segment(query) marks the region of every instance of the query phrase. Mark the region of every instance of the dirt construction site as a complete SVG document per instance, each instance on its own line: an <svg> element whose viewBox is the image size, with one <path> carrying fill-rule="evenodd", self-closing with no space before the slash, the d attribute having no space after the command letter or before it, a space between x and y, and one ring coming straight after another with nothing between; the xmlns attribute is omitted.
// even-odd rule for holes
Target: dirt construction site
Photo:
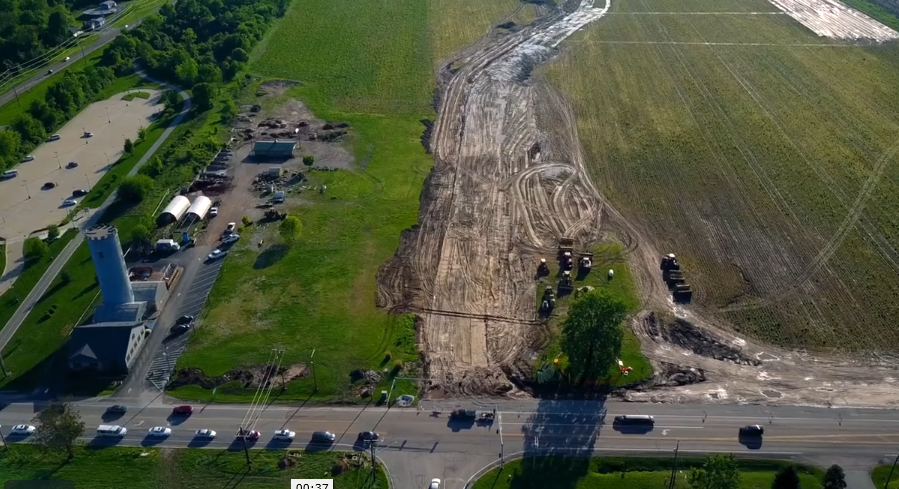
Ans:
<svg viewBox="0 0 899 489"><path fill-rule="evenodd" d="M558 9L515 32L488 35L439 72L440 102L429 144L436 163L422 190L418 224L404 233L396 256L379 270L378 305L399 312L415 312L426 377L432 379L431 395L526 395L514 381L531 368L547 336L535 309L536 283L533 278L540 259L555 259L560 238L573 237L575 250L583 250L605 239L624 242L644 307L631 324L657 374L645 387L622 394L634 401L678 402L691 400L829 405L883 405L899 398L899 369L886 358L881 362L826 359L765 346L722 332L726 329L674 300L660 273L660 258L670 250L658 250L637 224L629 221L608 204L588 176L572 110L556 92L530 75L534 69L552 58L565 38L606 14L609 4L598 0L582 0L576 8ZM853 14L848 9L831 15L831 27L845 24ZM892 34L869 24L872 37ZM826 32L826 21L820 21L816 33Z"/></svg>

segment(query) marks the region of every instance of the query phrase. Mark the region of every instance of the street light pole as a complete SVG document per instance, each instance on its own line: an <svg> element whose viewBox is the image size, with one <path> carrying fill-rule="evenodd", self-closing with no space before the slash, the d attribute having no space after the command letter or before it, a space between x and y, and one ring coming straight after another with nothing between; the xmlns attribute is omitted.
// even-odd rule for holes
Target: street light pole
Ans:
<svg viewBox="0 0 899 489"><path fill-rule="evenodd" d="M108 123L111 123L111 119L108 112L108 107L105 107L106 115L107 115Z"/></svg>
<svg viewBox="0 0 899 489"><path fill-rule="evenodd" d="M55 152L55 154L58 164L60 170L62 169L60 160L59 159L58 152Z"/></svg>
<svg viewBox="0 0 899 489"><path fill-rule="evenodd" d="M85 174L85 177L88 184L88 186L87 190L90 191L91 189L91 184L89 179L88 174Z"/></svg>
<svg viewBox="0 0 899 489"><path fill-rule="evenodd" d="M107 165L108 167L110 163L109 161L109 158L107 153L104 153L105 157L106 157Z"/></svg>
<svg viewBox="0 0 899 489"><path fill-rule="evenodd" d="M24 182L25 190L26 188L27 198L29 199L31 198L29 188L28 190L27 182Z"/></svg>

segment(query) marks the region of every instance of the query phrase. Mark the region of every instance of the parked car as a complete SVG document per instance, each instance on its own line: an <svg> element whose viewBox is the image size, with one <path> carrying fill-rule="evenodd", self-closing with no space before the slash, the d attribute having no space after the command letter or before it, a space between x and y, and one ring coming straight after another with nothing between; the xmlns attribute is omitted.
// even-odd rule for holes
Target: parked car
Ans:
<svg viewBox="0 0 899 489"><path fill-rule="evenodd" d="M217 216L218 214L218 207L211 207L209 211L209 217L212 218Z"/></svg>
<svg viewBox="0 0 899 489"><path fill-rule="evenodd" d="M36 158L32 155L27 155L20 161L25 162L29 162L34 160Z"/></svg>
<svg viewBox="0 0 899 489"><path fill-rule="evenodd" d="M312 441L322 443L331 443L336 440L336 435L330 432L324 431L317 431L312 434Z"/></svg>
<svg viewBox="0 0 899 489"><path fill-rule="evenodd" d="M740 436L762 436L764 432L764 428L759 425L749 425L740 428L739 433Z"/></svg>
<svg viewBox="0 0 899 489"><path fill-rule="evenodd" d="M54 182L45 182L42 187L42 188L47 189L52 189L56 187L58 185Z"/></svg>
<svg viewBox="0 0 899 489"><path fill-rule="evenodd" d="M95 135L91 132L87 131L83 133L82 137L85 138L90 138L94 136Z"/></svg>
<svg viewBox="0 0 899 489"><path fill-rule="evenodd" d="M36 428L33 426L23 424L19 424L12 427L11 431L11 435L23 436L27 436L31 435L35 432Z"/></svg>
<svg viewBox="0 0 899 489"><path fill-rule="evenodd" d="M224 244L228 244L233 243L239 240L240 239L240 235L236 234L230 234L222 238L222 243Z"/></svg>
<svg viewBox="0 0 899 489"><path fill-rule="evenodd" d="M433 478L431 482L429 488L430 489L439 489L441 481L439 478Z"/></svg>
<svg viewBox="0 0 899 489"><path fill-rule="evenodd" d="M174 334L181 334L186 332L193 328L191 324L177 324L171 328L171 333Z"/></svg>
<svg viewBox="0 0 899 489"><path fill-rule="evenodd" d="M75 190L74 190L72 195L75 197L80 197L85 196L90 192L87 190L81 189L77 189Z"/></svg>
<svg viewBox="0 0 899 489"><path fill-rule="evenodd" d="M211 261L214 260L222 258L228 254L226 253L228 252L217 249L210 253L207 257L207 259Z"/></svg>
<svg viewBox="0 0 899 489"><path fill-rule="evenodd" d="M148 436L155 437L166 437L172 434L172 429L162 426L158 426L148 430Z"/></svg>
<svg viewBox="0 0 899 489"><path fill-rule="evenodd" d="M67 207L74 206L78 204L78 201L70 198L63 201L62 205L63 207Z"/></svg>
<svg viewBox="0 0 899 489"><path fill-rule="evenodd" d="M48 141L56 141L62 138L61 137L59 134L52 134L48 139Z"/></svg>
<svg viewBox="0 0 899 489"><path fill-rule="evenodd" d="M115 405L108 407L106 411L107 414L123 414L127 412L127 406L121 405Z"/></svg>
<svg viewBox="0 0 899 489"><path fill-rule="evenodd" d="M172 413L174 415L191 415L193 411L192 406L188 405L181 405L173 408Z"/></svg>
<svg viewBox="0 0 899 489"><path fill-rule="evenodd" d="M215 438L217 433L215 431L207 429L196 430L195 435L198 438L212 439Z"/></svg>
<svg viewBox="0 0 899 489"><path fill-rule="evenodd" d="M234 231L236 227L236 223L235 222L231 222L229 223L228 223L225 231L228 232L232 232Z"/></svg>
<svg viewBox="0 0 899 489"><path fill-rule="evenodd" d="M78 163L74 161L69 161L71 162L67 163L66 168L70 169L79 167L78 166Z"/></svg>
<svg viewBox="0 0 899 489"><path fill-rule="evenodd" d="M283 430L278 430L274 432L274 439L284 441L291 441L295 438L296 434L295 432L285 429L281 429Z"/></svg>
<svg viewBox="0 0 899 489"><path fill-rule="evenodd" d="M189 315L186 315L179 317L176 322L176 324L188 324L193 322L195 318L194 317L194 316Z"/></svg>

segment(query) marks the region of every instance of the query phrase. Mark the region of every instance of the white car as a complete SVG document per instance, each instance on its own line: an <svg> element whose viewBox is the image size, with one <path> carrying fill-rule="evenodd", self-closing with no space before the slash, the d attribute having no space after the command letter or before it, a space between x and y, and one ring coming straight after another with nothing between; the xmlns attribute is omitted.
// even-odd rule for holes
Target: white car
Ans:
<svg viewBox="0 0 899 489"><path fill-rule="evenodd" d="M209 217L216 217L218 214L218 207L211 207L209 211Z"/></svg>
<svg viewBox="0 0 899 489"><path fill-rule="evenodd" d="M22 159L22 162L29 162L34 160L36 158L32 155L28 155Z"/></svg>
<svg viewBox="0 0 899 489"><path fill-rule="evenodd" d="M212 439L216 437L216 432L212 430L206 429L196 430L195 435L197 438L201 438Z"/></svg>
<svg viewBox="0 0 899 489"><path fill-rule="evenodd" d="M59 134L54 134L47 139L50 141L56 141L62 138L61 137Z"/></svg>
<svg viewBox="0 0 899 489"><path fill-rule="evenodd" d="M437 478L433 478L435 479L432 479L429 489L439 489L441 481L441 480Z"/></svg>
<svg viewBox="0 0 899 489"><path fill-rule="evenodd" d="M285 429L281 429L283 430L278 430L274 432L274 439L277 440L292 441L295 437L296 433L292 431Z"/></svg>
<svg viewBox="0 0 899 489"><path fill-rule="evenodd" d="M222 258L227 255L227 252L217 249L210 253L207 257L208 260L215 260L221 258Z"/></svg>
<svg viewBox="0 0 899 489"><path fill-rule="evenodd" d="M11 433L13 435L18 435L22 436L22 435L26 436L31 435L35 432L36 428L33 426L23 424L12 426Z"/></svg>
<svg viewBox="0 0 899 489"><path fill-rule="evenodd" d="M223 244L227 244L235 242L239 240L240 236L237 234L231 234L222 238L222 242Z"/></svg>
<svg viewBox="0 0 899 489"><path fill-rule="evenodd" d="M228 223L226 228L226 232L232 232L234 231L236 227L236 223L235 222L231 222L229 223Z"/></svg>
<svg viewBox="0 0 899 489"><path fill-rule="evenodd" d="M66 62L70 60L72 58L68 56L65 58L65 60Z"/></svg>
<svg viewBox="0 0 899 489"><path fill-rule="evenodd" d="M172 434L172 429L162 426L158 426L148 430L148 436L157 437L166 437Z"/></svg>
<svg viewBox="0 0 899 489"><path fill-rule="evenodd" d="M62 205L65 207L67 207L74 206L78 204L77 200L73 199L67 199L65 200L64 200Z"/></svg>

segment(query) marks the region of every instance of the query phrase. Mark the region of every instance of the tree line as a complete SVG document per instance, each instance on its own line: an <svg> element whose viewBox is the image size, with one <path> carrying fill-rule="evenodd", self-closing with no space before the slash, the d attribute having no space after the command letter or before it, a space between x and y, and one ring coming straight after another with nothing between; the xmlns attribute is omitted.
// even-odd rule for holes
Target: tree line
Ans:
<svg viewBox="0 0 899 489"><path fill-rule="evenodd" d="M67 70L61 74L61 78L49 87L43 100L34 100L26 110L17 116L11 125L0 131L0 165L5 169L16 165L22 157L47 138L53 131L72 118L94 99L100 92L112 83L115 78L112 69L105 67L89 67L79 70Z"/></svg>
<svg viewBox="0 0 899 489"><path fill-rule="evenodd" d="M43 54L49 49L72 37L69 29L75 22L75 17L64 2L57 0L0 0L0 62L0 69L5 69L28 61Z"/></svg>

